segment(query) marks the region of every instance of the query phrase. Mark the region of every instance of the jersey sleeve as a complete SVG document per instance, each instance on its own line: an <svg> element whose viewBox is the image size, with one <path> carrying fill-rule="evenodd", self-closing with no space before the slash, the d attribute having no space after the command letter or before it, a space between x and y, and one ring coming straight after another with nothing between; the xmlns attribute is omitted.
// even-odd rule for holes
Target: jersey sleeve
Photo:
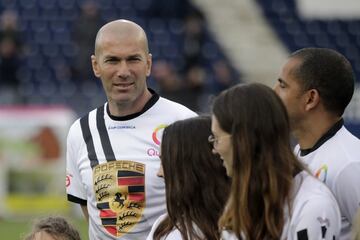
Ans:
<svg viewBox="0 0 360 240"><path fill-rule="evenodd" d="M334 186L333 190L336 197L338 201L341 212L348 219L350 223L352 222L358 209L360 209L360 162L354 162L346 166L337 177L335 183L334 181Z"/></svg>
<svg viewBox="0 0 360 240"><path fill-rule="evenodd" d="M336 201L330 198L312 198L311 200L306 202L302 208L301 212L294 223L294 226L291 226L291 239L302 240L308 240L312 239L317 240L329 240L338 239L340 233L341 225L341 218L339 209L337 205Z"/></svg>
<svg viewBox="0 0 360 240"><path fill-rule="evenodd" d="M83 142L81 132L79 121L76 121L71 127L69 131L67 139L66 160L66 187L67 197L69 201L81 204L82 205L86 205L86 192L82 183L81 177L78 165L80 144Z"/></svg>

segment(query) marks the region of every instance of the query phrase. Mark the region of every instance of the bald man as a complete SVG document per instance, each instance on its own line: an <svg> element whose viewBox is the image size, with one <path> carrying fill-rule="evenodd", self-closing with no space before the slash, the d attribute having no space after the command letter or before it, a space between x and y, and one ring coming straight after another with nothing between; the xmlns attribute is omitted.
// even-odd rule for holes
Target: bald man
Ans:
<svg viewBox="0 0 360 240"><path fill-rule="evenodd" d="M159 155L161 138L163 128L177 120L193 117L196 113L179 104L160 97L156 92L147 87L147 79L151 71L152 58L149 52L147 37L143 29L135 23L127 20L117 20L106 24L98 32L95 43L95 53L91 56L91 60L94 73L101 81L108 100L103 106L93 110L83 117L75 121L69 131L67 142L67 165L66 188L69 201L80 204L85 216L89 222L89 239L145 239L157 217L164 213L166 209L164 180L156 176L160 163Z"/></svg>

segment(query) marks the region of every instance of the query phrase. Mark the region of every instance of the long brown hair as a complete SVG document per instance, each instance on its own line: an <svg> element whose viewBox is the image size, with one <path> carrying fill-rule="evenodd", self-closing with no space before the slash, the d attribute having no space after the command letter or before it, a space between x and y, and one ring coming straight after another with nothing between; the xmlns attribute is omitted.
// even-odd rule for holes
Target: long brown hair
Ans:
<svg viewBox="0 0 360 240"><path fill-rule="evenodd" d="M208 143L207 139L211 132L211 122L210 117L196 117L194 118L178 121L170 125L164 130L161 148L161 160L163 166L166 190L166 197L168 216L163 220L154 233L153 239L159 240L160 238L165 236L175 229L179 230L183 239L215 239L220 239L217 222L224 208L230 189L230 182L220 158L212 153L212 146Z"/></svg>
<svg viewBox="0 0 360 240"><path fill-rule="evenodd" d="M222 129L232 135L233 155L233 171L231 193L225 210L219 221L219 227L231 229L239 239L245 238L254 240L267 239L280 239L284 223L284 206L290 205L290 194L294 175L304 169L302 165L295 157L290 146L290 137L289 122L285 107L273 90L261 84L242 84L233 87L223 92L215 98L212 110Z"/></svg>

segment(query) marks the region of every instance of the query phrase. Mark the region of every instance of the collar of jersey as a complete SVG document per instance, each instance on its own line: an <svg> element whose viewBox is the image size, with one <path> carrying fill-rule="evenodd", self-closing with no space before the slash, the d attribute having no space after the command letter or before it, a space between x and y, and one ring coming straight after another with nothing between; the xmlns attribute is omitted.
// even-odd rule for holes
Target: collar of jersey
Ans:
<svg viewBox="0 0 360 240"><path fill-rule="evenodd" d="M107 103L106 109L107 113L111 119L117 121L121 121L130 120L135 118L139 116L145 112L149 109L157 102L160 97L153 89L148 88L149 91L151 92L152 96L149 100L145 105L141 111L129 115L118 117L120 116L114 116L110 114L109 106Z"/></svg>
<svg viewBox="0 0 360 240"><path fill-rule="evenodd" d="M333 125L316 143L312 148L306 149L300 149L300 156L304 156L316 150L328 140L332 137L340 130L344 123L344 121L345 120L341 119Z"/></svg>

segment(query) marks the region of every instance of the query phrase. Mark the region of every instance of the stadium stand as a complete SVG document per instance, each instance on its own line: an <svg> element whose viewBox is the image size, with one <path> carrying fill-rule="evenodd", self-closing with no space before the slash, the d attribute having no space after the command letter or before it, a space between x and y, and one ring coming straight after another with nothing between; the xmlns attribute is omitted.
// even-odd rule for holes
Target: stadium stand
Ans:
<svg viewBox="0 0 360 240"><path fill-rule="evenodd" d="M25 100L25 104L65 104L74 109L80 115L105 101L105 97L100 89L101 85L100 81L90 81L75 79L72 73L72 68L75 58L79 52L79 48L73 40L71 30L80 13L81 7L85 0L0 0L0 13L7 9L11 9L18 13L20 23L19 28L26 50L18 74L20 81L20 93ZM195 8L187 1L174 0L170 1L140 0L101 0L97 2L102 21L107 22L115 19L126 18L135 21L144 28L148 35L150 44L150 49L153 55L153 62L164 60L171 63L181 75L186 63L183 54L184 35L186 13ZM227 60L218 44L207 30L205 23L204 32L205 39L200 50L201 64L207 74L205 88L206 95L219 91L218 86L213 78L209 77L213 71L212 64L219 60ZM149 84L153 88L158 89L157 81L150 77ZM235 77L241 76L229 65Z"/></svg>
<svg viewBox="0 0 360 240"><path fill-rule="evenodd" d="M256 0L259 6L267 20L289 51L292 52L300 48L309 47L323 47L335 49L345 55L352 64L357 82L357 86L359 86L360 76L360 18L348 19L336 19L338 18L317 20L318 19L307 19L301 16L297 9L295 0L274 0L270 1L264 0ZM360 138L360 89L357 87L352 101L345 112L346 123L351 131Z"/></svg>

